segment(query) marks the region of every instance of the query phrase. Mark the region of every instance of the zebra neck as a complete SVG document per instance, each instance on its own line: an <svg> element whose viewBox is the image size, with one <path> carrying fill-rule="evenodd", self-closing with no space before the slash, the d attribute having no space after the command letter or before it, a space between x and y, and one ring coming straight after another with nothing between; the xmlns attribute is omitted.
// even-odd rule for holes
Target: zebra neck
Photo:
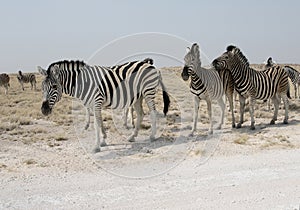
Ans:
<svg viewBox="0 0 300 210"><path fill-rule="evenodd" d="M77 72L68 70L64 70L60 71L58 78L62 87L62 92L70 96L74 97L75 90L75 86L77 78Z"/></svg>

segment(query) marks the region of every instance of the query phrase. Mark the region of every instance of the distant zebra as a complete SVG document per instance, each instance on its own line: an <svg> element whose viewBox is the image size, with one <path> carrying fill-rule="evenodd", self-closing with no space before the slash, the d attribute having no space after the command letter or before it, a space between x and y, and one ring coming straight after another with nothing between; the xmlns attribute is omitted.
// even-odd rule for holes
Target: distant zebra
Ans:
<svg viewBox="0 0 300 210"><path fill-rule="evenodd" d="M23 74L22 71L19 71L17 77L23 91L24 91L24 83L30 83L31 85L31 91L34 87L34 90L36 90L36 79L34 74L33 73L29 73Z"/></svg>
<svg viewBox="0 0 300 210"><path fill-rule="evenodd" d="M10 81L9 75L5 73L1 73L3 74L0 74L0 86L3 86L5 89L5 96L8 92L8 87L10 87L9 81Z"/></svg>
<svg viewBox="0 0 300 210"><path fill-rule="evenodd" d="M295 97L296 99L298 95L300 98L299 93L300 78L300 74L297 70L290 66L284 66L284 70L287 72L288 76L290 79L294 87ZM265 66L265 68L268 68L274 66L275 64L272 59L273 58L269 57Z"/></svg>
<svg viewBox="0 0 300 210"><path fill-rule="evenodd" d="M227 69L231 71L233 78L235 82L235 87L238 92L240 96L240 121L237 126L237 128L240 128L243 122L245 102L246 97L250 96L250 107L249 111L251 116L251 130L255 129L254 112L254 108L255 100L258 99L265 100L271 98L274 104L275 108L274 114L270 124L274 124L277 119L278 111L279 104L282 98L284 102L285 108L285 115L283 123L288 124L288 96L290 99L289 91L288 76L284 69L279 66L275 66L268 69L262 71L258 71L250 67L249 63L247 59L242 53L239 48L231 45L227 47L227 51L213 61L213 66L217 69Z"/></svg>
<svg viewBox="0 0 300 210"><path fill-rule="evenodd" d="M194 43L190 50L188 47L188 51L184 58L184 63L185 61L184 67L181 74L183 80L186 81L191 77L190 87L190 91L194 94L194 104L193 127L190 135L193 135L197 128L198 114L200 100L203 99L206 101L210 122L210 127L208 133L211 134L213 133L212 108L211 105L212 100L216 100L221 109L221 113L220 122L217 128L220 129L223 123L225 106L223 99L224 91L222 81L218 73L215 69L206 69L201 66L200 53L198 44Z"/></svg>
<svg viewBox="0 0 300 210"><path fill-rule="evenodd" d="M126 108L133 105L137 114L137 122L134 131L128 140L133 142L138 133L143 115L142 109L140 105L142 98L144 98L150 110L151 127L151 131L150 139L154 141L156 132L156 113L154 100L157 86L163 84L162 79L158 71L155 67L148 63L136 61L126 63L130 65L136 66L129 69L124 68L122 71L114 71L110 68L101 66L90 66L80 61L60 61L51 64L46 71L38 66L39 72L46 77L42 83L42 88L44 97L41 110L44 115L49 115L54 105L60 100L63 93L79 99L83 102L84 106L93 108L94 112L95 124L96 144L94 152L100 152L100 146L106 146L105 140L107 136L103 125L101 112L102 108L109 107L112 109L122 108ZM164 114L168 113L169 103L170 103L168 94L163 90ZM100 144L100 132L99 127L101 127L103 138Z"/></svg>

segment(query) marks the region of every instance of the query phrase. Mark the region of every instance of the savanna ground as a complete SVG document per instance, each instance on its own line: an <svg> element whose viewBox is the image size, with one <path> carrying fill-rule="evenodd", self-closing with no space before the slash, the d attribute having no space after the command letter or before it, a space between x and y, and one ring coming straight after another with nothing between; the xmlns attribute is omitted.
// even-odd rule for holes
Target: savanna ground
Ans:
<svg viewBox="0 0 300 210"><path fill-rule="evenodd" d="M122 112L107 110L103 112L104 123L108 133L107 146L98 154L91 153L94 140L93 117L88 131L84 131L84 109L77 101L65 96L55 107L52 114L46 118L40 111L42 96L40 88L42 78L37 74L37 91L30 90L30 85L25 85L25 92L21 91L15 75L11 74L9 94L4 96L4 88L0 89L1 104L0 111L1 116L0 133L1 144L0 151L0 209L143 209L214 209L218 208L231 209L298 209L300 204L300 115L300 100L294 98L294 90L291 85L291 94L293 98L290 102L289 125L282 125L283 109L279 111L277 125L269 125L273 112L269 111L266 103L258 101L255 108L256 130L249 131L250 118L247 107L243 129L232 129L230 115L227 110L223 130L215 130L214 135L207 135L208 123L207 109L204 100L200 104L198 130L195 137L188 137L192 125L193 99L188 89L188 83L183 82L180 76L181 67L162 68L163 79L171 97L170 111L165 119L162 115L161 91L158 91L157 104L159 119L157 140L153 142L149 141L150 125L146 104L144 106L145 116L139 136L133 144L125 141L131 131L122 127ZM214 120L218 122L219 108L214 104ZM296 69L300 70L300 65L293 65ZM235 109L240 110L237 101ZM236 122L240 114L236 113ZM263 65L256 65L257 69Z"/></svg>

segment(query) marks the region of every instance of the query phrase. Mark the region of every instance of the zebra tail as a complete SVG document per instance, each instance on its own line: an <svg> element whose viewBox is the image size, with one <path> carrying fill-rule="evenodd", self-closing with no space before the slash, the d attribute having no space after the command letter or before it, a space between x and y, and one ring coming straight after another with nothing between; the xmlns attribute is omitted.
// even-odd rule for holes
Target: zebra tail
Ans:
<svg viewBox="0 0 300 210"><path fill-rule="evenodd" d="M168 93L164 90L163 89L163 94L164 108L163 110L165 117L167 113L169 108L170 103L170 99Z"/></svg>

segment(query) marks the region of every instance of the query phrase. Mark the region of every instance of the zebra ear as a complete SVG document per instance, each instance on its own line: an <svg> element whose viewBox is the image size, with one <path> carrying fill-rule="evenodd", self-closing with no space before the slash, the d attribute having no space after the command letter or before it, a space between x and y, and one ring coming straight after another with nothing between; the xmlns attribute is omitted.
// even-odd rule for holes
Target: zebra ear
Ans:
<svg viewBox="0 0 300 210"><path fill-rule="evenodd" d="M186 49L186 53L190 52L190 47L187 47Z"/></svg>
<svg viewBox="0 0 300 210"><path fill-rule="evenodd" d="M48 75L47 70L46 70L39 66L37 66L38 72L44 76L47 76Z"/></svg>

